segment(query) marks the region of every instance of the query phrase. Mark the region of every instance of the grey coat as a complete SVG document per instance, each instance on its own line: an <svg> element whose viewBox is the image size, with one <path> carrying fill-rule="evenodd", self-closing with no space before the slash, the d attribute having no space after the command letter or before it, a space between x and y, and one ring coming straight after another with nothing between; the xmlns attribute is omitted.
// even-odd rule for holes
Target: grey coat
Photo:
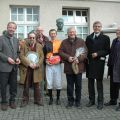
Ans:
<svg viewBox="0 0 120 120"><path fill-rule="evenodd" d="M7 35L4 35L0 36L0 72L9 72L14 68L12 67L17 68L17 65L12 65L8 63L8 57L10 57L15 60L17 59L15 58L18 58L19 51L19 47L18 40L17 38L13 37L13 45L11 44L10 39Z"/></svg>

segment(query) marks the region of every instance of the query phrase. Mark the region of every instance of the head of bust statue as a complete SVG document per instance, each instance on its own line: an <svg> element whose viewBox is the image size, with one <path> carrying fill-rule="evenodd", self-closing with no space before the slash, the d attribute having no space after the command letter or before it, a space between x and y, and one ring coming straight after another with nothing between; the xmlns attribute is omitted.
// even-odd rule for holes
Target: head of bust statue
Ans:
<svg viewBox="0 0 120 120"><path fill-rule="evenodd" d="M58 18L56 21L57 31L63 31L64 21L62 18Z"/></svg>

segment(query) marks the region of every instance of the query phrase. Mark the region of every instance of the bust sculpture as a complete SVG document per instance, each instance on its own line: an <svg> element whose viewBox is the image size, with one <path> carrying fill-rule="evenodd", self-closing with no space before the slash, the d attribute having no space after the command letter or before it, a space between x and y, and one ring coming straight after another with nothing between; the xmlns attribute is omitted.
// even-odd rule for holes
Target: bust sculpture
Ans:
<svg viewBox="0 0 120 120"><path fill-rule="evenodd" d="M62 32L63 31L64 21L62 18L58 18L56 21L57 31Z"/></svg>

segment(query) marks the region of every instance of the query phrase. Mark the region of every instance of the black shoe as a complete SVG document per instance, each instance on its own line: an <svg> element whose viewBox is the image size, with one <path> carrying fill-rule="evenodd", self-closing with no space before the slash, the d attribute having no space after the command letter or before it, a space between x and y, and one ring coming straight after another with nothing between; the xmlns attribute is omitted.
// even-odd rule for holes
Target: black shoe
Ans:
<svg viewBox="0 0 120 120"><path fill-rule="evenodd" d="M115 110L118 111L120 111L120 106L117 106Z"/></svg>
<svg viewBox="0 0 120 120"><path fill-rule="evenodd" d="M106 103L103 104L106 106L117 105L117 102L113 101L115 102L110 101Z"/></svg>
<svg viewBox="0 0 120 120"><path fill-rule="evenodd" d="M49 104L50 105L54 104L53 103L53 99L50 99Z"/></svg>
<svg viewBox="0 0 120 120"><path fill-rule="evenodd" d="M97 108L98 110L102 110L103 109L103 105L102 104L98 104Z"/></svg>
<svg viewBox="0 0 120 120"><path fill-rule="evenodd" d="M81 109L81 107L80 103L75 103L75 107L79 109Z"/></svg>
<svg viewBox="0 0 120 120"><path fill-rule="evenodd" d="M73 104L72 102L68 102L68 105L67 103L66 108L70 108L74 105Z"/></svg>
<svg viewBox="0 0 120 120"><path fill-rule="evenodd" d="M56 101L56 105L60 105L61 104L60 99L57 99Z"/></svg>
<svg viewBox="0 0 120 120"><path fill-rule="evenodd" d="M90 101L87 105L86 103L86 107L90 107L94 105L95 103Z"/></svg>

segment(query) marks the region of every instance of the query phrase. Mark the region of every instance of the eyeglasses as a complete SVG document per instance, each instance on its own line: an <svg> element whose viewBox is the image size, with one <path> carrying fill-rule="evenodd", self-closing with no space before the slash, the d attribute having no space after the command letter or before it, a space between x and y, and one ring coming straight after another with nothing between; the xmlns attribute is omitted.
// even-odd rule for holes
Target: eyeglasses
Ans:
<svg viewBox="0 0 120 120"><path fill-rule="evenodd" d="M102 27L100 26L94 26L92 27L98 28Z"/></svg>
<svg viewBox="0 0 120 120"><path fill-rule="evenodd" d="M28 37L31 39L35 39L35 37Z"/></svg>

